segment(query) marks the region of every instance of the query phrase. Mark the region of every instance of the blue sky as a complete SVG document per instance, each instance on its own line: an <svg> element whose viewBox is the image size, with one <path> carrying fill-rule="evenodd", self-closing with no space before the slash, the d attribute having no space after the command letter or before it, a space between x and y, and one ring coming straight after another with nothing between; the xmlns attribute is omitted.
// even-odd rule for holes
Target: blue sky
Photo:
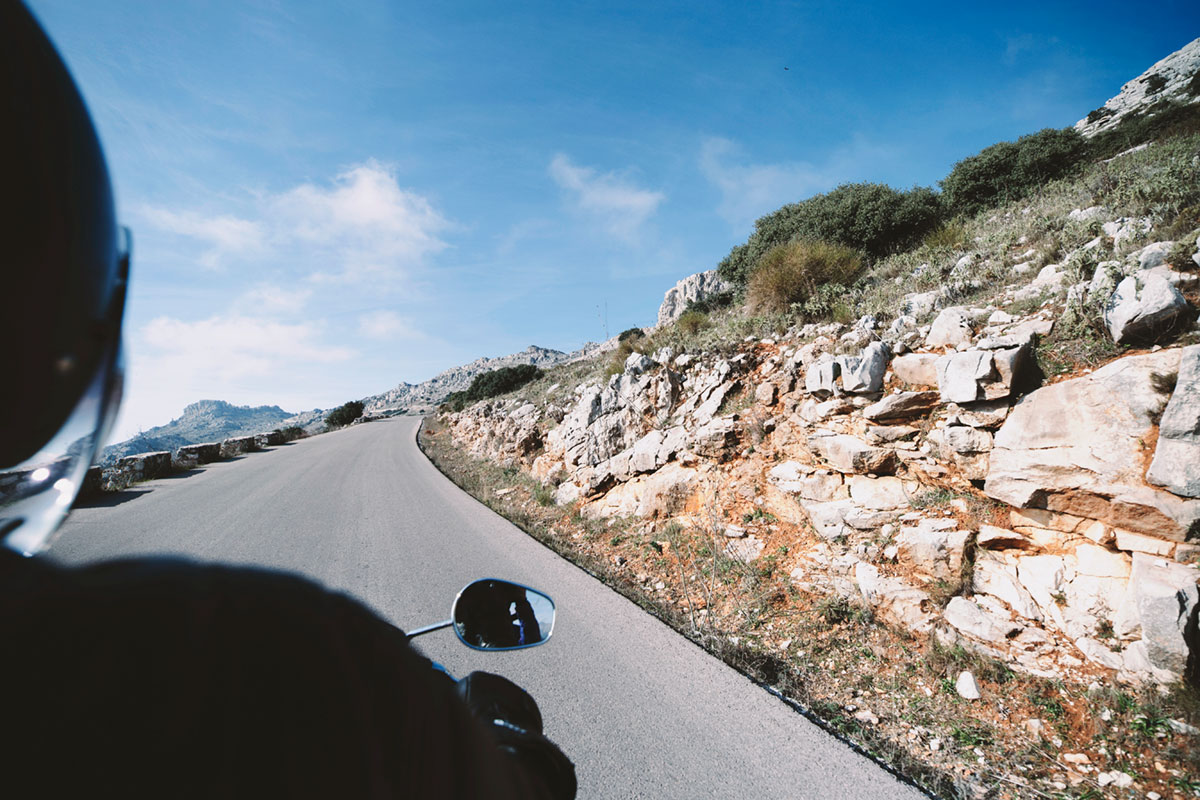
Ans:
<svg viewBox="0 0 1200 800"><path fill-rule="evenodd" d="M664 291L686 274L711 268L770 210L848 181L873 180L900 187L935 184L959 159L999 140L1075 122L1156 61L1200 35L1200 8L1194 2L1122 3L862 3L382 2L29 0L86 95L108 154L122 218L135 232L135 270L126 327L130 375L117 440L177 416L186 403L205 397L298 410L326 407L428 377L455 364L537 345L569 350L632 326L651 324Z"/></svg>

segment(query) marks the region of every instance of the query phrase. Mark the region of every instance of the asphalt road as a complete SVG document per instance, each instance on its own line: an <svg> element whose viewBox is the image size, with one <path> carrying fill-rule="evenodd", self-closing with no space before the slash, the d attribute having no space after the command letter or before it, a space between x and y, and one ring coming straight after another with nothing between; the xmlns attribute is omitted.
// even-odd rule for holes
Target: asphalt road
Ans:
<svg viewBox="0 0 1200 800"><path fill-rule="evenodd" d="M477 668L503 674L527 688L540 703L549 734L577 764L581 798L919 798L923 795L829 735L770 695L460 491L428 462L415 445L416 418L399 418L347 429L204 468L184 476L153 481L72 513L48 556L68 565L137 554L182 554L199 560L258 565L300 573L357 597L406 630L446 618L456 590L477 577L500 577L526 583L552 594L559 608L552 641L534 650L485 654L463 647L449 629L417 639L420 649L459 676Z"/></svg>

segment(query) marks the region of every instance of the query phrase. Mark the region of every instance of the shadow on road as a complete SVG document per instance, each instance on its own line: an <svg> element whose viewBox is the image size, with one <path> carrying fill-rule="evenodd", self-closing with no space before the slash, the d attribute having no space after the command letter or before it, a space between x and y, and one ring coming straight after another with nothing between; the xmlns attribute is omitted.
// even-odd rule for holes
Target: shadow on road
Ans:
<svg viewBox="0 0 1200 800"><path fill-rule="evenodd" d="M73 508L107 508L114 507L133 500L152 491L148 488L141 489L128 489L117 492L90 496L86 498L82 498L74 504Z"/></svg>

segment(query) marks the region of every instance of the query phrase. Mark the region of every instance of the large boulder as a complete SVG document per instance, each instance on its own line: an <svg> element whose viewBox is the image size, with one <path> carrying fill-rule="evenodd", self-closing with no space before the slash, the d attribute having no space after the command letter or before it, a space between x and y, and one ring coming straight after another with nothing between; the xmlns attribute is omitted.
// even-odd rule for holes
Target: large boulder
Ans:
<svg viewBox="0 0 1200 800"><path fill-rule="evenodd" d="M918 416L924 416L940 403L940 393L929 391L903 392L887 395L879 401L863 409L864 418L877 422L891 422Z"/></svg>
<svg viewBox="0 0 1200 800"><path fill-rule="evenodd" d="M950 519L921 519L916 526L902 526L896 538L898 549L898 560L916 573L935 579L952 580L960 574L965 550L970 535L968 531L957 529L954 521Z"/></svg>
<svg viewBox="0 0 1200 800"><path fill-rule="evenodd" d="M930 347L940 347L944 346L955 347L964 344L970 344L973 333L971 321L965 310L960 307L950 307L942 310L934 320L925 339L925 346Z"/></svg>
<svg viewBox="0 0 1200 800"><path fill-rule="evenodd" d="M843 391L855 394L873 394L879 392L882 387L884 378L891 353L886 344L879 342L872 342L857 356L842 356L838 358Z"/></svg>
<svg viewBox="0 0 1200 800"><path fill-rule="evenodd" d="M1170 386L1165 377L1179 372L1180 349L1122 358L1088 375L1038 389L1017 404L995 437L985 487L987 495L1019 508L1038 508L1106 522L1110 526L1180 542L1200 525L1200 501L1184 499L1145 484L1142 475L1156 422L1167 405Z"/></svg>
<svg viewBox="0 0 1200 800"><path fill-rule="evenodd" d="M937 353L911 353L899 356L892 360L892 369L898 379L909 385L922 386L936 386L938 382L937 377L936 363L939 357Z"/></svg>
<svg viewBox="0 0 1200 800"><path fill-rule="evenodd" d="M942 401L959 403L1002 399L1024 389L1036 374L1032 344L1029 339L1013 340L998 338L985 343L986 347L947 354L936 361L937 383Z"/></svg>
<svg viewBox="0 0 1200 800"><path fill-rule="evenodd" d="M1200 610L1200 594L1197 585L1200 569L1140 553L1134 553L1132 559L1132 571L1129 579L1125 612L1133 617L1140 630L1150 663L1156 668L1181 677L1186 674L1190 662L1193 669L1197 667L1196 659L1200 657L1200 641L1197 627Z"/></svg>
<svg viewBox="0 0 1200 800"><path fill-rule="evenodd" d="M809 446L836 470L841 472L862 474L869 473L889 474L896 469L896 459L895 452L889 449L870 446L858 438L849 435L823 432L807 438Z"/></svg>
<svg viewBox="0 0 1200 800"><path fill-rule="evenodd" d="M1148 482L1162 487L1175 494L1191 498L1200 498L1200 345L1193 345L1182 350L1174 389L1160 422L1159 435L1154 457L1146 476Z"/></svg>
<svg viewBox="0 0 1200 800"><path fill-rule="evenodd" d="M1190 306L1180 292L1160 273L1140 272L1122 279L1105 306L1104 319L1113 341L1120 343L1139 341L1153 342L1173 330L1190 311Z"/></svg>
<svg viewBox="0 0 1200 800"><path fill-rule="evenodd" d="M732 285L720 278L715 269L687 276L666 292L657 317L657 326L669 324L680 317L691 302L705 299L732 289Z"/></svg>

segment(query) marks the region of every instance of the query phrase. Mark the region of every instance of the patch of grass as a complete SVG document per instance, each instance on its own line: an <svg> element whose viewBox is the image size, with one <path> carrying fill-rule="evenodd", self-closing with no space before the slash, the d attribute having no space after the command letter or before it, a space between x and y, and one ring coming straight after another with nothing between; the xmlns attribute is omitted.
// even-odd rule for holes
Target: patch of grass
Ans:
<svg viewBox="0 0 1200 800"><path fill-rule="evenodd" d="M849 284L863 268L863 260L858 252L846 246L822 241L792 241L774 248L766 253L749 277L746 300L747 308L753 313L779 313L788 311L794 304L802 303L812 296L823 284Z"/></svg>

